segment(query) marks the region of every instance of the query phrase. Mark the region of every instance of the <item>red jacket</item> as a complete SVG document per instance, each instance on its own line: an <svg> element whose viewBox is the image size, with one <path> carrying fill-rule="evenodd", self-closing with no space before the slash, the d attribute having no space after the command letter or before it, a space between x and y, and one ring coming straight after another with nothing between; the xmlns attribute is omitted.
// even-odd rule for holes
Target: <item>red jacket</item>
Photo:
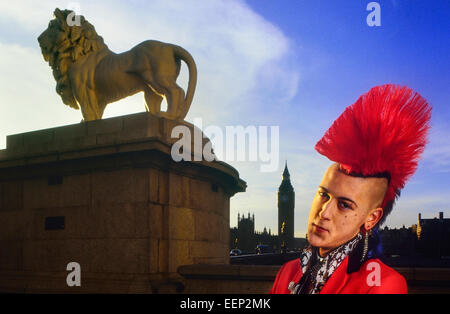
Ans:
<svg viewBox="0 0 450 314"><path fill-rule="evenodd" d="M378 259L370 259L363 263L358 271L348 274L347 269L349 257L347 256L327 281L320 292L322 294L407 294L407 285L404 277ZM288 288L291 281L298 283L302 275L302 271L299 259L295 259L284 264L279 271L276 278L270 293L275 294L288 294L292 292Z"/></svg>

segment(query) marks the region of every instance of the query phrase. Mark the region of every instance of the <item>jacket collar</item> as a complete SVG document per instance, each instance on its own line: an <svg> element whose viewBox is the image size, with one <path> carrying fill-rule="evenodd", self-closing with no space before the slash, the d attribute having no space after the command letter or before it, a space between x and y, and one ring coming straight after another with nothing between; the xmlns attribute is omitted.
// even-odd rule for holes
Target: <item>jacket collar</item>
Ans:
<svg viewBox="0 0 450 314"><path fill-rule="evenodd" d="M372 236L369 236L368 243L368 251L367 255L365 259L361 261L361 258L363 254L364 246L364 238L359 242L348 256L348 260L347 273L350 274L359 271L360 267L369 259L378 258L382 259L381 239L377 229L372 231Z"/></svg>
<svg viewBox="0 0 450 314"><path fill-rule="evenodd" d="M349 277L346 271L348 268L349 256L347 256L333 273L327 281L320 292L320 294L332 294L337 293L346 285L348 280L349 280Z"/></svg>

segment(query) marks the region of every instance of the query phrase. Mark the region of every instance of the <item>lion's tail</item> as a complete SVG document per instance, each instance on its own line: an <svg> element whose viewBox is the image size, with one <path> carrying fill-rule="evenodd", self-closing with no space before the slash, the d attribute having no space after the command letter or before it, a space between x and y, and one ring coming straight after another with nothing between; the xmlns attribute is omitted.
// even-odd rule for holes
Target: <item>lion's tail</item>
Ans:
<svg viewBox="0 0 450 314"><path fill-rule="evenodd" d="M197 79L197 68L194 60L190 53L183 48L177 45L173 45L174 53L175 58L183 60L187 64L189 72L189 79L188 86L185 98L185 105L182 112L180 112L180 119L184 119L191 105L195 91L196 87Z"/></svg>

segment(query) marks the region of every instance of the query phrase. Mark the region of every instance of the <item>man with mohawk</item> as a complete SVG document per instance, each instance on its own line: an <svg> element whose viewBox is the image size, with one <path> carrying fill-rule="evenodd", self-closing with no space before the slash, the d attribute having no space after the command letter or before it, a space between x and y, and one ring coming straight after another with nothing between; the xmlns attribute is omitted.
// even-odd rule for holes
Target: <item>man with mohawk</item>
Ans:
<svg viewBox="0 0 450 314"><path fill-rule="evenodd" d="M341 293L351 294L382 293L407 293L406 281L401 275L380 260L380 242L376 231L379 225L384 222L406 182L413 174L417 168L417 164L426 144L431 114L431 108L425 99L407 87L389 84L373 88L345 110L316 144L315 148L318 152L334 162L326 171L314 197L308 221L308 240L310 245L302 251L300 258L284 264L278 273L270 293L312 294Z"/></svg>

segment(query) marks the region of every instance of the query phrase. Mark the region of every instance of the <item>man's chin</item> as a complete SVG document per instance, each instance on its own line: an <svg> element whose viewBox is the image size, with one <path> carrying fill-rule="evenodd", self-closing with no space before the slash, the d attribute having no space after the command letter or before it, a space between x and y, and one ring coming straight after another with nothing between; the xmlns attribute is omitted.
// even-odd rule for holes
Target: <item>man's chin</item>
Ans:
<svg viewBox="0 0 450 314"><path fill-rule="evenodd" d="M325 246L327 242L326 240L326 236L322 235L319 235L313 232L312 232L308 234L308 242L309 242L311 246L318 247L323 247Z"/></svg>

